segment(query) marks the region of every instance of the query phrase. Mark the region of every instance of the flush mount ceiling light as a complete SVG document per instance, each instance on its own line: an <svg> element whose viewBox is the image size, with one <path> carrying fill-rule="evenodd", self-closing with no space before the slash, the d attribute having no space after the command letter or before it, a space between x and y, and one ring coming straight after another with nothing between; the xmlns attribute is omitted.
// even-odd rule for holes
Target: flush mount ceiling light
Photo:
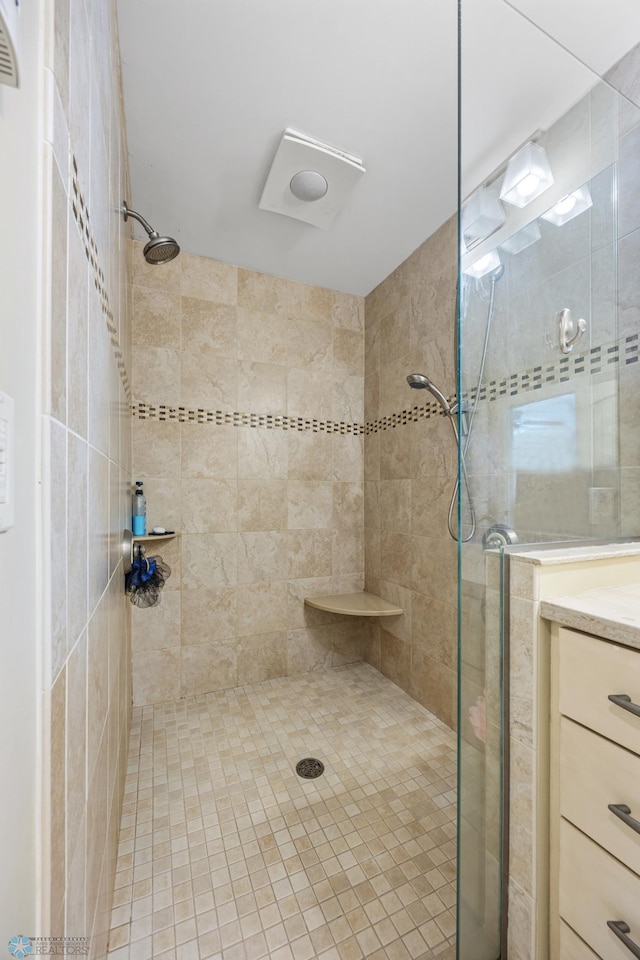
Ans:
<svg viewBox="0 0 640 960"><path fill-rule="evenodd" d="M324 176L316 171L306 170L294 175L290 182L290 190L297 199L307 202L314 202L320 199L326 195L328 188L328 183Z"/></svg>
<svg viewBox="0 0 640 960"><path fill-rule="evenodd" d="M553 184L554 180L546 152L540 145L530 141L523 146L511 159L508 163L500 195L501 199L521 209L534 200Z"/></svg>
<svg viewBox="0 0 640 960"><path fill-rule="evenodd" d="M464 205L462 216L462 229L463 239L466 249L470 249L478 243L492 234L506 222L506 215L495 188L487 187L480 187L469 199Z"/></svg>
<svg viewBox="0 0 640 960"><path fill-rule="evenodd" d="M342 207L352 189L366 170L360 159L334 147L291 129L287 128L284 132L265 183L259 206L263 209L297 219L325 229L329 227Z"/></svg>
<svg viewBox="0 0 640 960"><path fill-rule="evenodd" d="M463 273L474 278L479 279L496 270L501 267L501 261L497 251L493 250L473 263L469 266L463 269Z"/></svg>
<svg viewBox="0 0 640 960"><path fill-rule="evenodd" d="M541 218L558 226L563 225L588 209L593 205L591 196L588 187L583 186L571 194L564 197L557 204L544 214Z"/></svg>
<svg viewBox="0 0 640 960"><path fill-rule="evenodd" d="M500 248L509 254L516 255L529 247L536 242L541 239L541 233L537 223L533 222L524 227L512 236L500 244Z"/></svg>

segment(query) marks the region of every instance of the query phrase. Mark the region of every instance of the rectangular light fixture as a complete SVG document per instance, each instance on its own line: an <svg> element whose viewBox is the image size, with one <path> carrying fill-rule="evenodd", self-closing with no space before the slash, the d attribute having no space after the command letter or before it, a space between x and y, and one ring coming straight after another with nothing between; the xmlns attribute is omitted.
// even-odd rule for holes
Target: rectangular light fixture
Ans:
<svg viewBox="0 0 640 960"><path fill-rule="evenodd" d="M534 200L553 184L554 180L546 152L542 146L530 141L523 146L511 159L508 163L500 195L501 199L517 207L522 208L526 206Z"/></svg>
<svg viewBox="0 0 640 960"><path fill-rule="evenodd" d="M464 204L462 214L462 228L463 240L467 249L471 249L475 245L495 232L506 222L506 214L495 189L488 187L480 187Z"/></svg>
<svg viewBox="0 0 640 960"><path fill-rule="evenodd" d="M533 222L524 227L516 233L500 244L500 249L512 255L516 255L529 247L541 239L541 233L537 223Z"/></svg>
<svg viewBox="0 0 640 960"><path fill-rule="evenodd" d="M497 269L502 265L497 250L494 250L477 260L469 266L463 269L463 273L474 278L479 279Z"/></svg>
<svg viewBox="0 0 640 960"><path fill-rule="evenodd" d="M542 215L542 218L557 226L563 225L588 209L592 207L593 203L588 186L584 186L563 198L548 211Z"/></svg>

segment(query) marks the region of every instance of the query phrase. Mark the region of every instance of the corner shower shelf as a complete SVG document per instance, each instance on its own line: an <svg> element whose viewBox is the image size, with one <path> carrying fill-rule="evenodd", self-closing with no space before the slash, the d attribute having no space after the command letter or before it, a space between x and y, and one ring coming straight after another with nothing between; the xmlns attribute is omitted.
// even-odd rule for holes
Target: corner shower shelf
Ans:
<svg viewBox="0 0 640 960"><path fill-rule="evenodd" d="M175 531L171 533L153 535L149 534L142 536L133 535L133 539L134 543L148 543L157 541L161 542L173 539L179 536L179 532Z"/></svg>
<svg viewBox="0 0 640 960"><path fill-rule="evenodd" d="M342 615L375 617L394 616L403 615L403 609L375 595L365 592L333 595L318 597L307 597L304 602L308 605L318 609Z"/></svg>

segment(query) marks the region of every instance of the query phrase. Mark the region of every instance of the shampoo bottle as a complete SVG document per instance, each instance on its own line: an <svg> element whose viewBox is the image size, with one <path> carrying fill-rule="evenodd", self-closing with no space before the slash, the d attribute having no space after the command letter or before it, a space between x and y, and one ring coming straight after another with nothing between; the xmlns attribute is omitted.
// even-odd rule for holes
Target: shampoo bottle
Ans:
<svg viewBox="0 0 640 960"><path fill-rule="evenodd" d="M142 536L146 535L146 498L143 492L143 483L137 480L135 492L132 499L132 531L134 536Z"/></svg>

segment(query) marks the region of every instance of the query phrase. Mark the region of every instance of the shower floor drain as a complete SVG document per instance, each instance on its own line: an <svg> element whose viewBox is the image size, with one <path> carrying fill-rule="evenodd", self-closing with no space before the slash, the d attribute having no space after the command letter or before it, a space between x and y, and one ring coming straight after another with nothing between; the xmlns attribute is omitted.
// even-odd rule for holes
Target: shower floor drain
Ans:
<svg viewBox="0 0 640 960"><path fill-rule="evenodd" d="M301 777L307 779L314 779L322 775L324 771L324 765L320 760L313 758L304 758L296 764L296 773Z"/></svg>

